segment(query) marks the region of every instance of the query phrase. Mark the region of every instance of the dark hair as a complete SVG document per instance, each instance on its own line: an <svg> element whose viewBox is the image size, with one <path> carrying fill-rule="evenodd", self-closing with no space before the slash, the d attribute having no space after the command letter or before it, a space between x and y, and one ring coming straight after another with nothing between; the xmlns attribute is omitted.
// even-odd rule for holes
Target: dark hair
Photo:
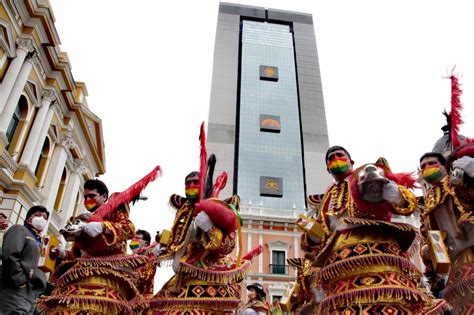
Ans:
<svg viewBox="0 0 474 315"><path fill-rule="evenodd" d="M424 154L420 157L420 162L421 164L422 160L428 157L432 157L437 158L437 159L441 165L446 166L446 161L445 157L441 154L436 152L428 152Z"/></svg>
<svg viewBox="0 0 474 315"><path fill-rule="evenodd" d="M194 171L190 173L185 177L185 183L188 179L189 178L193 177L197 177L199 178L200 173L198 171Z"/></svg>
<svg viewBox="0 0 474 315"><path fill-rule="evenodd" d="M266 295L266 294L262 285L258 283L254 283L254 284L249 285L246 287L249 291L251 289L255 290L256 294L256 299L263 301L265 301Z"/></svg>
<svg viewBox="0 0 474 315"><path fill-rule="evenodd" d="M141 234L143 238L144 241L148 242L149 245L151 242L151 237L149 233L145 230L137 229L139 230L136 230L135 234Z"/></svg>
<svg viewBox="0 0 474 315"><path fill-rule="evenodd" d="M46 207L40 205L36 205L36 206L31 207L28 211L25 218L25 221L29 219L34 213L39 212L46 213L48 219L49 217L49 212L46 208Z"/></svg>
<svg viewBox="0 0 474 315"><path fill-rule="evenodd" d="M350 154L344 147L340 146L333 146L329 148L326 153L325 160L326 164L328 162L328 158L329 154L335 151L340 150L344 151L351 161L352 159Z"/></svg>
<svg viewBox="0 0 474 315"><path fill-rule="evenodd" d="M92 190L96 190L100 195L106 194L107 196L109 195L109 191L105 183L100 180L96 179L89 179L91 180L87 180L84 184L84 189Z"/></svg>

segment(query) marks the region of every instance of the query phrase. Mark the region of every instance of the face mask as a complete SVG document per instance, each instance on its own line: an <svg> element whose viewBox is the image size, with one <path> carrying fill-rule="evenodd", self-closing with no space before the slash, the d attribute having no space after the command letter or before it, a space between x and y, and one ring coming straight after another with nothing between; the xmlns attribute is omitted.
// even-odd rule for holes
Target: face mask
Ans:
<svg viewBox="0 0 474 315"><path fill-rule="evenodd" d="M84 204L87 210L91 212L97 207L97 204L95 200L93 199L89 199L87 200L86 200Z"/></svg>
<svg viewBox="0 0 474 315"><path fill-rule="evenodd" d="M187 188L186 190L185 188L185 192L187 199L189 199L193 200L197 198L199 190L198 188Z"/></svg>
<svg viewBox="0 0 474 315"><path fill-rule="evenodd" d="M430 184L436 183L438 180L442 178L443 174L442 170L438 167L429 167L422 171L422 176L425 181Z"/></svg>
<svg viewBox="0 0 474 315"><path fill-rule="evenodd" d="M32 219L31 223L32 227L37 230L39 231L43 231L45 228L47 224L47 221L44 217L40 216L36 216Z"/></svg>
<svg viewBox="0 0 474 315"><path fill-rule="evenodd" d="M132 251L138 249L140 247L141 243L139 240L131 240L130 244L129 245L129 246Z"/></svg>
<svg viewBox="0 0 474 315"><path fill-rule="evenodd" d="M343 174L347 172L349 168L348 162L347 162L346 158L334 157L328 164L328 168L331 173L335 175Z"/></svg>

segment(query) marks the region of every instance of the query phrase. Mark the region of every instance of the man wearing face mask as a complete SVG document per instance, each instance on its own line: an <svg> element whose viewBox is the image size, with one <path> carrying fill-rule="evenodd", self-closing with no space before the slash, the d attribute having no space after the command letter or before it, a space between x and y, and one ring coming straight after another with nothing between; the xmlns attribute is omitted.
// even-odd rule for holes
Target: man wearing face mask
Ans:
<svg viewBox="0 0 474 315"><path fill-rule="evenodd" d="M105 218L103 222L89 222L85 224L83 230L85 234L91 238L91 242L86 242L87 247L82 246L85 244L75 243L71 252L66 253L63 251L60 257L64 258L65 254L70 259L76 256L81 256L84 254L92 256L99 256L121 254L126 254L127 240L131 239L135 234L135 228L129 217L128 205L122 204L109 215ZM84 206L90 213L94 213L98 208L106 203L109 197L109 192L107 186L101 181L97 179L91 179L84 182Z"/></svg>
<svg viewBox="0 0 474 315"><path fill-rule="evenodd" d="M370 163L353 170L353 162L348 151L342 147L336 146L328 149L325 160L328 172L332 175L335 181L327 190L320 204L317 217L311 225L319 228L305 230L301 239L301 248L308 253L305 258L311 260L311 267L320 268L315 275L318 286L312 288L315 295L306 304L317 305L322 314L368 313L373 314L393 312L403 314L426 314L439 304L431 304L430 298L418 288L419 278L414 277L406 281L404 275L408 273L418 274L418 269L408 259L416 240L417 229L408 224L391 221L391 214L408 216L415 211L417 205L415 196L407 189L415 180L405 173L392 173L385 159L378 159L376 163ZM375 189L370 192L378 199L368 199L363 187L359 185L367 169L371 169L377 176L372 175L366 184ZM318 296L318 289L325 293ZM406 292L399 296L394 292ZM314 307L306 310L315 311Z"/></svg>
<svg viewBox="0 0 474 315"><path fill-rule="evenodd" d="M137 287L141 294L146 298L151 298L153 295L154 281L156 269L159 265L159 262L154 255L153 251L160 246L157 242L150 244L151 240L150 234L145 230L138 229L129 244L129 247L135 255L139 255L143 256L147 258L147 262L144 266L137 269L139 277Z"/></svg>
<svg viewBox="0 0 474 315"><path fill-rule="evenodd" d="M41 206L34 206L28 211L23 225L14 225L10 227L4 235L3 246L3 280L1 284L0 297L0 314L33 314L35 300L44 290L46 286L46 276L37 266L42 242L40 233L46 228L49 213L45 207Z"/></svg>
<svg viewBox="0 0 474 315"><path fill-rule="evenodd" d="M137 229L134 236L130 242L129 247L135 255L136 254L143 254L149 247L151 241L151 237L149 233L150 232L144 231L146 230Z"/></svg>
<svg viewBox="0 0 474 315"><path fill-rule="evenodd" d="M50 295L38 298L37 306L39 310L48 313L68 313L133 314L134 301L140 301L141 297L137 288L137 275L136 270L146 264L147 258L140 255L127 255L127 241L135 236L135 227L129 219L129 208L127 203L123 203L102 217L100 221L89 220L82 228L82 232L74 242L71 252L60 249L62 262L51 276L50 281L54 287ZM85 182L83 195L85 208L92 213L96 212L102 205L106 206L109 192L107 187L101 180L93 179Z"/></svg>
<svg viewBox="0 0 474 315"><path fill-rule="evenodd" d="M447 162L441 153L430 152L423 155L420 159L420 171L422 180L428 184L424 197L424 210L422 216L423 227L422 231L425 237L427 232L433 230L438 230L445 235L444 241L451 263L451 267L443 297L454 307L454 314L471 314L474 309L474 293L470 284L474 283L474 217L473 213L474 207L474 144L464 144L453 151ZM427 244L422 249L422 255L426 263L431 263L428 255ZM449 175L448 169L453 170Z"/></svg>

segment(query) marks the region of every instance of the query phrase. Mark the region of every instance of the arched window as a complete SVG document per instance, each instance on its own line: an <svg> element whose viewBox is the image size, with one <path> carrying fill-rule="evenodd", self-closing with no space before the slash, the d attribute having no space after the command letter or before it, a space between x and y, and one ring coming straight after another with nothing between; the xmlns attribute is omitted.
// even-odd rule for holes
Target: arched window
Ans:
<svg viewBox="0 0 474 315"><path fill-rule="evenodd" d="M35 169L36 183L37 186L40 186L43 181L43 178L46 172L44 171L48 168L47 167L49 161L50 149L50 141L48 137L46 137L43 145L42 150Z"/></svg>
<svg viewBox="0 0 474 315"><path fill-rule="evenodd" d="M82 205L83 195L83 194L80 189L77 194L75 202L74 209L72 216L74 217L78 215L80 210L80 206Z"/></svg>
<svg viewBox="0 0 474 315"><path fill-rule="evenodd" d="M28 102L25 96L22 95L19 100L12 117L9 125L6 132L6 135L9 143L7 147L11 155L15 153L11 151L13 151L19 141L21 130L24 124L28 111Z"/></svg>
<svg viewBox="0 0 474 315"><path fill-rule="evenodd" d="M58 213L62 212L61 206L62 204L63 199L67 181L68 174L66 168L64 168L63 171L61 178L61 181L57 192L55 201L54 206L55 211Z"/></svg>

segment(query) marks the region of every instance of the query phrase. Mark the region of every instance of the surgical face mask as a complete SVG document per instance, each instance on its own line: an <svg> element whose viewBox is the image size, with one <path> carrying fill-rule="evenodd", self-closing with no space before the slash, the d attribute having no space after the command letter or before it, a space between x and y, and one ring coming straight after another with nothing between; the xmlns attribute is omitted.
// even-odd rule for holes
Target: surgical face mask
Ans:
<svg viewBox="0 0 474 315"><path fill-rule="evenodd" d="M36 216L31 220L31 224L33 228L39 231L43 231L46 227L47 223L47 220L42 216Z"/></svg>

